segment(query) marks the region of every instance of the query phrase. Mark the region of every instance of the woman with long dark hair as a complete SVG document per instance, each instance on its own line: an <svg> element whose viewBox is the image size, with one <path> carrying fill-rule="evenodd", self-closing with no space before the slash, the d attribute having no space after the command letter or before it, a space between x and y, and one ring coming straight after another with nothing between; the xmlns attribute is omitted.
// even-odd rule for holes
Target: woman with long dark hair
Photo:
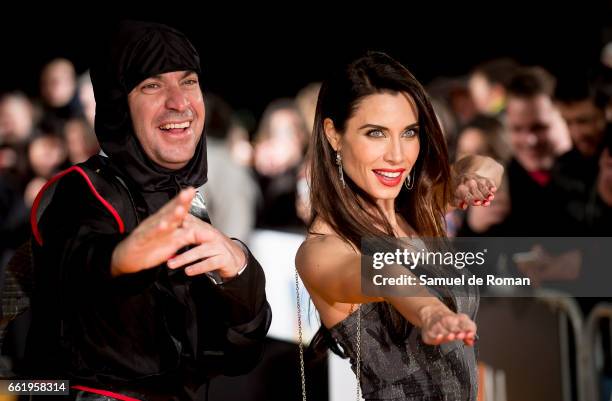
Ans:
<svg viewBox="0 0 612 401"><path fill-rule="evenodd" d="M473 346L476 336L475 316L478 303L477 295L468 293L461 296L368 297L362 294L360 285L361 241L364 237L445 237L444 214L451 203L464 207L467 203L486 206L493 199L494 182L477 175L466 174L460 179L452 179L458 174L451 169L443 134L428 97L419 83L405 67L385 54L369 53L350 64L323 84L318 101L310 151L310 183L313 214L308 236L296 255L297 269L321 317L323 331L332 342L330 346L350 357L366 400L476 400L476 370Z"/></svg>

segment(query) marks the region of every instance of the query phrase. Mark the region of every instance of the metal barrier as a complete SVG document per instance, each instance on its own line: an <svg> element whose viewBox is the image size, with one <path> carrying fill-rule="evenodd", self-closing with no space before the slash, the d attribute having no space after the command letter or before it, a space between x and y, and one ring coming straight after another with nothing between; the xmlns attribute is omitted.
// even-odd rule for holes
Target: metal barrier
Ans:
<svg viewBox="0 0 612 401"><path fill-rule="evenodd" d="M576 356L576 392L578 401L586 401L584 388L585 378L585 371L580 363L580 345L583 341L583 318L577 303L574 299L563 293L547 290L536 290L530 298L482 298L477 320L479 327L479 359L505 379L505 394L498 394L493 401L504 400L512 401L543 400L548 399L572 401L572 374L570 333L573 337L575 345L573 349Z"/></svg>
<svg viewBox="0 0 612 401"><path fill-rule="evenodd" d="M599 376L595 358L595 350L596 337L600 322L605 319L612 321L612 303L599 303L593 309L588 316L584 330L584 336L582 345L582 361L585 373L584 379L586 394L585 400L599 401L601 397L599 382Z"/></svg>
<svg viewBox="0 0 612 401"><path fill-rule="evenodd" d="M576 380L578 400L583 401L589 400L586 394L586 382L588 378L587 371L582 362L584 359L584 351L582 345L584 341L583 328L584 319L581 311L575 299L563 293L551 290L540 289L536 291L536 296L542 301L562 312L559 321L559 333L563 341L561 340L562 380L564 400L571 401L571 370L569 350L569 340L567 337L568 330L567 325L568 319L574 336L574 349L576 365Z"/></svg>

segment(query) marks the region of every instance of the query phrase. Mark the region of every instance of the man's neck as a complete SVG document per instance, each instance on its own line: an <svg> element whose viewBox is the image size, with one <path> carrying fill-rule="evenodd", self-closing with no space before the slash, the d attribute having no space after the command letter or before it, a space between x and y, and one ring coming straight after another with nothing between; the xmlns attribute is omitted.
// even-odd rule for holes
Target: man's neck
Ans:
<svg viewBox="0 0 612 401"><path fill-rule="evenodd" d="M554 157L547 157L537 161L538 162L534 162L518 156L515 156L516 160L521 166L523 169L529 173L538 172L546 172L551 170L554 162Z"/></svg>

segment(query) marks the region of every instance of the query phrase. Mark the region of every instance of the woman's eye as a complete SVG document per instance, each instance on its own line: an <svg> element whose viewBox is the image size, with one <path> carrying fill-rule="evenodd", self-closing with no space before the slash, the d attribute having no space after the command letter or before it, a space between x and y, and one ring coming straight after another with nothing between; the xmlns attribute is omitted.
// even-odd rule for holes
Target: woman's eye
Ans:
<svg viewBox="0 0 612 401"><path fill-rule="evenodd" d="M415 129L407 129L403 134L404 137L413 137L417 135L418 133L419 132Z"/></svg>
<svg viewBox="0 0 612 401"><path fill-rule="evenodd" d="M384 133L382 131L378 130L370 130L372 131L368 131L367 135L371 137L377 137L375 138L384 137Z"/></svg>

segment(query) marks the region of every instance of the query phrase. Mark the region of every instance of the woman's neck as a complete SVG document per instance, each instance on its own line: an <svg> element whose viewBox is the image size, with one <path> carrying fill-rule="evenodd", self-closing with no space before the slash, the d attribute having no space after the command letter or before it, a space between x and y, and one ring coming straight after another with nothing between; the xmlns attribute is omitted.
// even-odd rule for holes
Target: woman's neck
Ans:
<svg viewBox="0 0 612 401"><path fill-rule="evenodd" d="M404 219L397 212L395 208L395 200L380 200L376 202L378 206L379 206L388 222L393 230L394 235L397 237L408 237L413 235L414 233L412 229Z"/></svg>
<svg viewBox="0 0 612 401"><path fill-rule="evenodd" d="M394 199L389 200L385 199L386 200L379 200L376 202L379 207L387 220L395 230L396 227L398 227L398 221L396 216L395 203Z"/></svg>

